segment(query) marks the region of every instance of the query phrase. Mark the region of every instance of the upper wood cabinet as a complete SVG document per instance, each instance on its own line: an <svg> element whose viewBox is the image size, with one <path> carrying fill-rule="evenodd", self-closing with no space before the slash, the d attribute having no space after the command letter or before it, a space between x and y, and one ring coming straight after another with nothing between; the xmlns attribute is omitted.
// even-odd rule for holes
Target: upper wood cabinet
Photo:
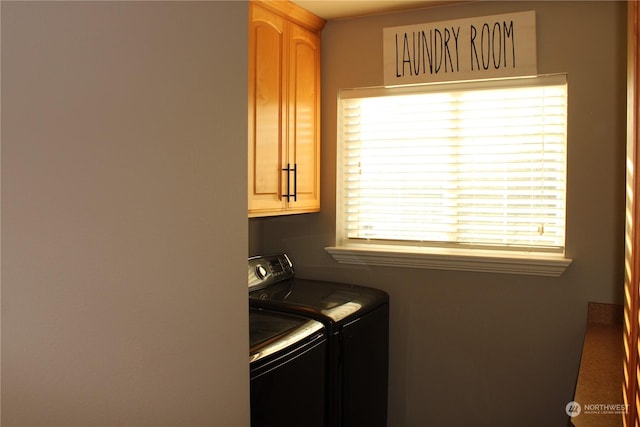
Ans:
<svg viewBox="0 0 640 427"><path fill-rule="evenodd" d="M283 1L250 1L249 46L249 78L248 91L249 97L248 201L249 217L315 212L320 210L320 33L325 21L291 3Z"/></svg>

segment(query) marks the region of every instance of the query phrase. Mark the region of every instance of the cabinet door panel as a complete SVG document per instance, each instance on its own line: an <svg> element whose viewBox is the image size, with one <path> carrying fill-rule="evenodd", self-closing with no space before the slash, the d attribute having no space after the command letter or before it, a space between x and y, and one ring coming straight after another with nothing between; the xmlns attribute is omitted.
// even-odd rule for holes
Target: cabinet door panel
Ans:
<svg viewBox="0 0 640 427"><path fill-rule="evenodd" d="M252 14L250 41L249 128L249 164L254 166L249 168L249 209L278 209L283 207L282 194L282 161L286 154L283 149L283 125L285 88L282 83L286 72L283 62L285 55L285 22L281 17L254 6Z"/></svg>
<svg viewBox="0 0 640 427"><path fill-rule="evenodd" d="M289 162L297 164L297 201L291 203L291 208L308 210L313 209L319 210L320 173L319 169L320 143L319 114L320 102L320 64L319 37L315 34L294 25L292 25L292 39L290 47L289 92L289 125Z"/></svg>
<svg viewBox="0 0 640 427"><path fill-rule="evenodd" d="M256 48L255 129L257 137L254 141L255 148L256 194L279 193L279 171L282 133L281 105L282 93L281 87L282 69L279 57L272 53L281 50L281 34L276 33L271 26L261 25L257 27Z"/></svg>

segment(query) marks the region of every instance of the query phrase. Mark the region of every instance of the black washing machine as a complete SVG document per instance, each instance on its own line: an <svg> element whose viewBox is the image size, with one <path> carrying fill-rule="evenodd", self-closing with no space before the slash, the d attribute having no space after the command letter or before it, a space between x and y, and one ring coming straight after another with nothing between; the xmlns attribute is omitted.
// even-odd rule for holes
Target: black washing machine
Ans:
<svg viewBox="0 0 640 427"><path fill-rule="evenodd" d="M389 298L387 293L377 289L347 284L295 278L293 263L285 253L249 258L248 266L249 302L251 307L296 314L317 320L325 326L327 335L327 400L326 425L332 427L383 427L387 425L387 407L389 331Z"/></svg>
<svg viewBox="0 0 640 427"><path fill-rule="evenodd" d="M326 383L327 379L326 370L327 344L325 328L322 323L311 319L279 312L250 308L249 312L250 336L250 395L251 427L275 427L326 426Z"/></svg>

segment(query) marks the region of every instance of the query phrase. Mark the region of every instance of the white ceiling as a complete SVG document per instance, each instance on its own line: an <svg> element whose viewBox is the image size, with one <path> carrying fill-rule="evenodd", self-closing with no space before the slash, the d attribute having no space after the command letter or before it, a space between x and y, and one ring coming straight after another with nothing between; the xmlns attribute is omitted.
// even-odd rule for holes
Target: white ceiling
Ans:
<svg viewBox="0 0 640 427"><path fill-rule="evenodd" d="M327 20L346 18L365 15L395 11L404 10L462 2L464 0L291 0L295 3L307 10Z"/></svg>

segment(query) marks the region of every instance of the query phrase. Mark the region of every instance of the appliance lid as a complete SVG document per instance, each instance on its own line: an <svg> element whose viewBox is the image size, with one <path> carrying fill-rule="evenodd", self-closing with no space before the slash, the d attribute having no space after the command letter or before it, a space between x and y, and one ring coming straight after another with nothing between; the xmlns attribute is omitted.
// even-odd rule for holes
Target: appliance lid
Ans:
<svg viewBox="0 0 640 427"><path fill-rule="evenodd" d="M324 326L320 322L302 317L288 314L280 313L254 308L250 308L249 314L250 334L250 363L264 358L288 348L315 338L320 335L324 334Z"/></svg>
<svg viewBox="0 0 640 427"><path fill-rule="evenodd" d="M287 311L314 318L328 323L344 321L372 310L384 304L388 304L389 299L388 294L381 290L360 286L338 283L294 278L295 270L290 258L285 253L252 257L248 259L248 281L250 306L268 308L272 310Z"/></svg>
<svg viewBox="0 0 640 427"><path fill-rule="evenodd" d="M249 293L249 299L250 305L294 312L307 316L324 319L334 322L340 322L353 317L361 315L389 302L389 297L385 292L377 289L353 285L338 283L295 278L276 283Z"/></svg>

